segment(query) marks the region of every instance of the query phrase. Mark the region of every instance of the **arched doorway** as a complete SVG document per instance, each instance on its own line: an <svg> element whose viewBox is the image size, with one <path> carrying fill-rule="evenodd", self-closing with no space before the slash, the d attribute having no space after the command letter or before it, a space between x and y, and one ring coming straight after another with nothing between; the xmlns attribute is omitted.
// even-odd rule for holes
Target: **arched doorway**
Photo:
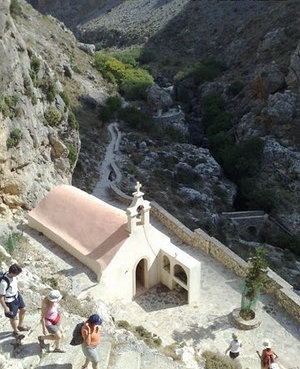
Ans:
<svg viewBox="0 0 300 369"><path fill-rule="evenodd" d="M140 260L136 267L135 274L135 288L134 295L137 294L144 292L145 290L148 286L147 264L147 260L144 258Z"/></svg>

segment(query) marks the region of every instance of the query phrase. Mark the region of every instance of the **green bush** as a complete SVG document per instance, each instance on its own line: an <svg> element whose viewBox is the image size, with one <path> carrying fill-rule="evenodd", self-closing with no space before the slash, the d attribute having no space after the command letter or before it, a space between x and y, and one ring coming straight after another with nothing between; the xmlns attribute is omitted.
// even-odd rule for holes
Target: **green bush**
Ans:
<svg viewBox="0 0 300 369"><path fill-rule="evenodd" d="M300 256L300 234L296 235L290 235L286 233L281 233L272 241L274 245L284 249L288 249L295 253L295 254Z"/></svg>
<svg viewBox="0 0 300 369"><path fill-rule="evenodd" d="M61 122L63 118L61 111L54 107L49 107L45 113L44 116L47 124L51 126L58 126Z"/></svg>
<svg viewBox="0 0 300 369"><path fill-rule="evenodd" d="M108 122L114 120L118 115L119 110L121 109L122 103L122 102L119 96L111 96L106 100L105 104L101 109L99 113L99 118L104 122Z"/></svg>
<svg viewBox="0 0 300 369"><path fill-rule="evenodd" d="M17 104L19 100L19 99L17 95L7 96L2 95L4 94L0 94L0 111L3 114L4 118L7 117L12 118L16 116L17 116L18 113Z"/></svg>
<svg viewBox="0 0 300 369"><path fill-rule="evenodd" d="M200 84L206 81L210 81L214 79L223 73L226 69L226 65L219 61L212 59L204 60L200 62L191 66L188 66L184 69L180 71L175 75L174 80L175 85L179 85L183 82L186 87L196 88Z"/></svg>
<svg viewBox="0 0 300 369"><path fill-rule="evenodd" d="M117 53L113 53L112 56L118 60L125 64L128 64L135 68L138 67L139 63L139 59L141 56L142 51L141 48L137 48L137 47L129 50L123 51Z"/></svg>
<svg viewBox="0 0 300 369"><path fill-rule="evenodd" d="M146 89L154 83L153 77L149 73L147 70L140 68L133 68L131 65L123 63L112 56L103 54L96 54L94 58L94 64L97 70L101 72L104 78L105 78L110 82L118 85L120 90L128 100L145 99L146 95Z"/></svg>
<svg viewBox="0 0 300 369"><path fill-rule="evenodd" d="M156 129L156 125L153 119L148 115L144 113L133 107L126 107L122 109L121 108L118 114L119 119L124 121L124 122L128 124L129 127L139 130L147 132L154 132Z"/></svg>
<svg viewBox="0 0 300 369"><path fill-rule="evenodd" d="M239 182L243 178L248 177L252 177L257 174L260 166L260 161L264 145L264 141L259 138L255 137L233 145L227 145L223 150L221 154L222 158L223 167L225 171L229 176L232 179Z"/></svg>
<svg viewBox="0 0 300 369"><path fill-rule="evenodd" d="M64 102L67 108L68 107L70 106L70 99L66 91L63 91L59 93L59 94Z"/></svg>
<svg viewBox="0 0 300 369"><path fill-rule="evenodd" d="M37 85L42 91L46 96L48 102L53 102L55 99L55 97L58 92L56 88L55 82L49 77L41 79L37 82Z"/></svg>
<svg viewBox="0 0 300 369"><path fill-rule="evenodd" d="M22 131L20 129L14 128L10 133L9 138L8 137L6 144L8 149L9 148L16 147L22 138L23 136Z"/></svg>
<svg viewBox="0 0 300 369"><path fill-rule="evenodd" d="M39 74L38 73L40 69L40 60L37 56L33 55L32 56L30 62L30 68L35 74Z"/></svg>
<svg viewBox="0 0 300 369"><path fill-rule="evenodd" d="M74 130L78 130L79 128L79 123L76 118L74 113L70 110L69 109L68 116L68 122L70 127Z"/></svg>
<svg viewBox="0 0 300 369"><path fill-rule="evenodd" d="M68 157L70 164L70 165L72 168L75 163L77 159L77 151L75 147L70 143L68 143L66 144L68 151Z"/></svg>
<svg viewBox="0 0 300 369"><path fill-rule="evenodd" d="M19 0L11 0L10 7L10 14L14 17L21 14L21 7L18 1Z"/></svg>

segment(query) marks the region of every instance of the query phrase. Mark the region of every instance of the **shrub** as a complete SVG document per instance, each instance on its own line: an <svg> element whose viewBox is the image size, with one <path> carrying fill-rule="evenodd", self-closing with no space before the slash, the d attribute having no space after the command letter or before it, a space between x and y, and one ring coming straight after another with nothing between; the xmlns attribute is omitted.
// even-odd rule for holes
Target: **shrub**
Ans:
<svg viewBox="0 0 300 369"><path fill-rule="evenodd" d="M68 151L68 157L70 164L70 165L72 168L75 163L77 159L77 151L75 147L70 143L69 143L67 144L66 144Z"/></svg>
<svg viewBox="0 0 300 369"><path fill-rule="evenodd" d="M237 144L233 145L227 145L224 149L222 153L222 160L224 169L227 174L233 179L239 181L243 178L247 177L251 177L257 174L260 165L260 161L263 149L264 143L260 138L254 137Z"/></svg>
<svg viewBox="0 0 300 369"><path fill-rule="evenodd" d="M44 116L47 124L51 126L58 126L61 122L63 118L61 111L54 107L49 107L45 113Z"/></svg>
<svg viewBox="0 0 300 369"><path fill-rule="evenodd" d="M70 105L70 99L66 91L63 91L59 93L59 94L67 107L71 106Z"/></svg>
<svg viewBox="0 0 300 369"><path fill-rule="evenodd" d="M295 254L300 256L300 234L296 235L290 235L286 233L280 233L273 242L274 245L284 249L288 249L295 253Z"/></svg>
<svg viewBox="0 0 300 369"><path fill-rule="evenodd" d="M132 49L125 51L120 52L112 54L113 57L125 64L128 64L135 68L138 67L139 63L139 59L141 55L142 51L141 48L132 48Z"/></svg>
<svg viewBox="0 0 300 369"><path fill-rule="evenodd" d="M18 1L19 0L11 0L10 7L10 12L13 17L14 17L21 14L21 7Z"/></svg>
<svg viewBox="0 0 300 369"><path fill-rule="evenodd" d="M48 78L44 78L38 81L38 87L41 88L41 89L46 96L48 102L53 102L58 91L57 91L55 83L50 77L46 77Z"/></svg>
<svg viewBox="0 0 300 369"><path fill-rule="evenodd" d="M22 131L20 129L14 128L10 133L9 138L8 138L6 143L8 148L16 147L22 138L23 136Z"/></svg>
<svg viewBox="0 0 300 369"><path fill-rule="evenodd" d="M105 105L101 109L99 113L99 118L104 122L108 122L116 118L120 109L122 105L121 99L117 96L111 96L106 100Z"/></svg>
<svg viewBox="0 0 300 369"><path fill-rule="evenodd" d="M79 123L76 118L74 113L70 110L69 109L68 116L68 122L70 127L74 130L78 130L79 128Z"/></svg>
<svg viewBox="0 0 300 369"><path fill-rule="evenodd" d="M156 125L154 121L151 117L144 113L133 107L125 107L119 111L118 117L126 123L132 128L144 131L149 132L156 130Z"/></svg>
<svg viewBox="0 0 300 369"><path fill-rule="evenodd" d="M6 117L12 118L16 116L18 112L18 111L16 107L19 100L18 96L16 95L9 96L5 96L2 94L0 94L0 112L2 112L3 116Z"/></svg>
<svg viewBox="0 0 300 369"><path fill-rule="evenodd" d="M221 187L217 184L213 184L212 187L213 192L215 196L219 197L224 203L226 203L228 199L228 195L226 190Z"/></svg>
<svg viewBox="0 0 300 369"><path fill-rule="evenodd" d="M124 63L109 55L100 54L96 54L94 58L94 64L97 70L98 70L102 73L103 77L107 79L110 83L118 84L120 91L124 94L127 99L131 100L140 99L140 98L145 99L146 95L146 89L155 82L152 77L147 70L140 68L134 68L130 65Z"/></svg>
<svg viewBox="0 0 300 369"><path fill-rule="evenodd" d="M210 81L214 79L223 73L226 69L225 64L219 61L212 59L204 60L196 64L187 67L181 71L180 71L175 75L174 80L175 85L178 85L183 82L186 81L188 85L192 88L196 87L200 84L206 81Z"/></svg>
<svg viewBox="0 0 300 369"><path fill-rule="evenodd" d="M33 55L32 56L30 62L30 69L37 75L40 69L40 60L37 56Z"/></svg>
<svg viewBox="0 0 300 369"><path fill-rule="evenodd" d="M227 356L216 353L214 353L210 351L204 351L202 355L205 359L205 369L241 369L241 365L236 361L234 361L228 357Z"/></svg>

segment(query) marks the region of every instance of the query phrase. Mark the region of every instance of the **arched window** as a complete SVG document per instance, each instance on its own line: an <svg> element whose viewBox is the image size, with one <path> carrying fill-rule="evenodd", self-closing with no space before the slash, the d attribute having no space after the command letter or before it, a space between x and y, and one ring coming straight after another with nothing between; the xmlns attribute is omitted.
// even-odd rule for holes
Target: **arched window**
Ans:
<svg viewBox="0 0 300 369"><path fill-rule="evenodd" d="M187 275L184 269L178 264L177 263L174 267L174 276L184 283L185 284L187 284Z"/></svg>
<svg viewBox="0 0 300 369"><path fill-rule="evenodd" d="M169 274L170 272L170 262L169 258L165 255L163 257L163 269L167 271Z"/></svg>

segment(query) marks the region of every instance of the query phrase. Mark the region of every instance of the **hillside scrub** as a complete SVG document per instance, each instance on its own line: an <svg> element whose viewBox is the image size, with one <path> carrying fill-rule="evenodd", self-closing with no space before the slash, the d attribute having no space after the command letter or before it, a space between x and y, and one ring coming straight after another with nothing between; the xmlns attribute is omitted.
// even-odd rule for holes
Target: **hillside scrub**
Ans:
<svg viewBox="0 0 300 369"><path fill-rule="evenodd" d="M154 121L150 116L143 112L142 112L134 107L125 107L119 111L118 117L126 123L127 123L129 127L146 132L152 132L156 131L156 125Z"/></svg>
<svg viewBox="0 0 300 369"><path fill-rule="evenodd" d="M15 128L10 133L6 143L8 149L9 148L16 147L21 140L23 136L21 129Z"/></svg>
<svg viewBox="0 0 300 369"><path fill-rule="evenodd" d="M101 109L99 113L99 117L104 123L111 121L117 117L118 113L121 108L122 104L121 100L119 96L111 96L106 100L105 104Z"/></svg>
<svg viewBox="0 0 300 369"><path fill-rule="evenodd" d="M124 95L126 99L133 100L146 99L146 89L154 83L153 78L147 70L140 68L134 68L132 65L124 63L112 56L104 54L96 54L94 58L94 64L96 69L102 73L103 77L112 83L118 85L120 92Z"/></svg>
<svg viewBox="0 0 300 369"><path fill-rule="evenodd" d="M224 63L213 59L206 59L208 60L203 60L193 65L185 67L185 68L177 73L174 78L174 83L178 86L182 84L185 88L186 87L193 89L197 88L199 85L206 81L210 81L221 75L227 68Z"/></svg>
<svg viewBox="0 0 300 369"><path fill-rule="evenodd" d="M54 107L49 107L46 111L44 115L46 123L50 125L51 126L58 126L61 122L63 118L61 111Z"/></svg>

